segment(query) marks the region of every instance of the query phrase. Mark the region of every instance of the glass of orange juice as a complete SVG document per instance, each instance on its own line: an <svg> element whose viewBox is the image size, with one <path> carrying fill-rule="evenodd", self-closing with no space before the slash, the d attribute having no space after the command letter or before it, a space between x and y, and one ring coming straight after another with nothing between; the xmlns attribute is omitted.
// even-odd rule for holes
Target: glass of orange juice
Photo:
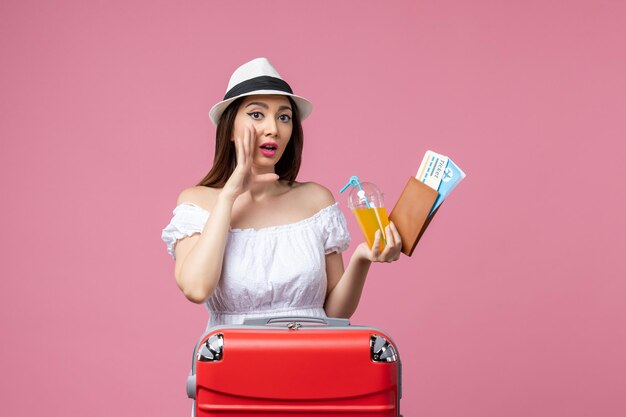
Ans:
<svg viewBox="0 0 626 417"><path fill-rule="evenodd" d="M369 247L373 249L374 240L376 231L380 229L380 251L384 249L386 242L385 228L389 223L388 215L384 205L383 194L374 184L367 182L360 182L357 176L353 176L345 187L341 191L345 191L348 187L352 186L349 196L348 202L348 206L354 214L358 222Z"/></svg>

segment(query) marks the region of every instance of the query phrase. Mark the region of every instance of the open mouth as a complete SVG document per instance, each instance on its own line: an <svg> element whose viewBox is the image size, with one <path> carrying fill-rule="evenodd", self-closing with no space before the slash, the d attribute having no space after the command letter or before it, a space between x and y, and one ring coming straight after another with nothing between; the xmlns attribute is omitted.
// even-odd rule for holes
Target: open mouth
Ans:
<svg viewBox="0 0 626 417"><path fill-rule="evenodd" d="M268 157L272 156L276 153L277 149L277 144L273 143L264 143L259 147L263 155Z"/></svg>

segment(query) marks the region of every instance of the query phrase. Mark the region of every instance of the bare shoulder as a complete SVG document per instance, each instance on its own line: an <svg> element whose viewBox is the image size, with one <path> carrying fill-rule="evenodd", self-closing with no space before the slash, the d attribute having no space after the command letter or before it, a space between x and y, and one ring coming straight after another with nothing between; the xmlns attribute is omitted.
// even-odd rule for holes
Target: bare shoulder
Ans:
<svg viewBox="0 0 626 417"><path fill-rule="evenodd" d="M209 211L212 209L219 192L217 189L204 186L194 186L182 190L177 199L177 204L187 203L191 203L201 207Z"/></svg>
<svg viewBox="0 0 626 417"><path fill-rule="evenodd" d="M331 191L327 188L314 182L297 183L298 194L305 196L307 201L313 206L315 206L311 208L317 211L335 203L335 199Z"/></svg>

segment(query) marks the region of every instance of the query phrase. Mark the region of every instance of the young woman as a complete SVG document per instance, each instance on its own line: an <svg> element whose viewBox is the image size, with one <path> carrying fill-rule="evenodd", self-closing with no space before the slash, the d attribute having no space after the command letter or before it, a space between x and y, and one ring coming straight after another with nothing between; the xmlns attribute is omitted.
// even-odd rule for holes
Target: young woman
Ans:
<svg viewBox="0 0 626 417"><path fill-rule="evenodd" d="M211 109L210 117L217 126L214 166L199 185L181 191L171 222L163 229L162 236L176 262L175 271L176 282L187 298L196 303L205 303L210 313L209 327L222 324L238 324L248 317L293 316L350 317L356 310L371 262L391 262L400 258L401 238L392 222L385 230L387 244L382 252L378 249L381 237L378 231L372 250L363 242L357 247L345 269L341 253L348 248L350 240L345 219L330 191L317 183L297 183L303 145L301 121L310 114L312 106L307 100L295 94L266 58L258 58L239 67L231 77L225 98Z"/></svg>

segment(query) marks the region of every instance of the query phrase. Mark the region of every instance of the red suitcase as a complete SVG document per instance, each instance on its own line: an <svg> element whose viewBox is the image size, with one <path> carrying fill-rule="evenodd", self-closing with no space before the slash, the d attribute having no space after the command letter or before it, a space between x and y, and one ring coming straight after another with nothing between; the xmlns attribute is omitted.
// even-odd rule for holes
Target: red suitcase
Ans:
<svg viewBox="0 0 626 417"><path fill-rule="evenodd" d="M233 417L248 416L285 417L296 416L319 417L341 416L398 417L401 394L401 366L397 351L389 336L377 328L350 325L347 319L291 317L247 320L243 325L214 327L202 336L195 348L192 370L187 383L187 394L196 401L194 408L196 417L223 416Z"/></svg>

